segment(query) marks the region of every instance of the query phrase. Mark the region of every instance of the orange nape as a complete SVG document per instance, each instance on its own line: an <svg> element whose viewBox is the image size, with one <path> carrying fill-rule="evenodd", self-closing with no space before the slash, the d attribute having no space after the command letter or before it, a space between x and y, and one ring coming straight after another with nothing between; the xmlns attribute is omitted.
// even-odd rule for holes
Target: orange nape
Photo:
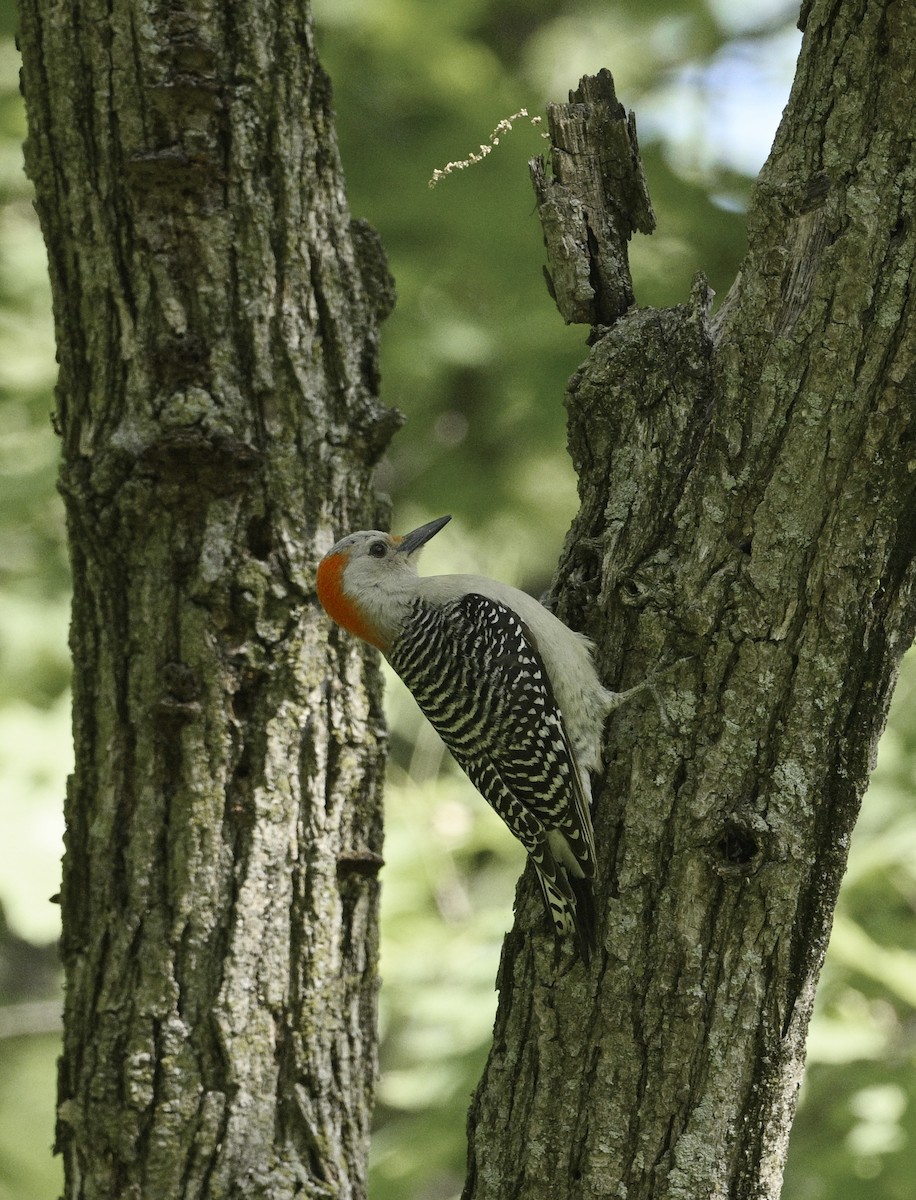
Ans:
<svg viewBox="0 0 916 1200"><path fill-rule="evenodd" d="M326 613L337 623L352 633L383 651L388 647L372 627L357 604L345 594L342 578L350 556L346 553L340 552L325 556L318 565L316 585L319 600Z"/></svg>

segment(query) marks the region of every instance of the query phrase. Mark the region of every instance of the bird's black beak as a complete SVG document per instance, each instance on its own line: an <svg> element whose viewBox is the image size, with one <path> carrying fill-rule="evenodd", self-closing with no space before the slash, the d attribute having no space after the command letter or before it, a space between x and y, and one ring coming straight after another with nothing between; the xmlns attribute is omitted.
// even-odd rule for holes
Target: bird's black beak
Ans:
<svg viewBox="0 0 916 1200"><path fill-rule="evenodd" d="M446 515L421 526L409 533L403 536L397 546L397 551L409 556L423 546L451 520L451 515Z"/></svg>

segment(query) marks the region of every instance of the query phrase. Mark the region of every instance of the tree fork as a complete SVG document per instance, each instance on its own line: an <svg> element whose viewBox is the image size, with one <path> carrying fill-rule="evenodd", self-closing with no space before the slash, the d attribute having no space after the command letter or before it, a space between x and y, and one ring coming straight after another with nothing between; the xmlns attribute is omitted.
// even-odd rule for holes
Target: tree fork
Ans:
<svg viewBox="0 0 916 1200"><path fill-rule="evenodd" d="M908 99L916 86L911 5L869 0L846 7L813 1L790 104L749 208L749 250L736 284L713 319L702 279L686 305L663 311L632 309L593 328L590 357L571 381L567 398L571 451L580 479L581 505L560 564L554 598L559 614L595 637L608 684L624 687L689 654L694 658L661 684L664 706L634 702L614 713L608 732L605 783L595 810L604 942L591 969L558 973L528 876L520 886L518 924L504 950L494 1045L470 1113L467 1199L778 1197L813 998L851 835L902 654L913 638L916 535L916 333L910 288L916 254L916 171ZM610 313L626 290L625 237L651 213L634 165L635 135L589 142L595 131L634 130L604 73L550 111L552 142L576 125L579 154L558 154L564 202L549 209L545 230L554 279L572 280L563 313ZM576 233L627 200L623 238ZM566 262L571 246L605 261ZM546 170L533 168L542 212ZM595 208L596 185L617 188Z"/></svg>
<svg viewBox="0 0 916 1200"><path fill-rule="evenodd" d="M24 0L19 9L29 133L26 155L49 255L60 366L56 422L64 446L61 475L72 553L75 771L69 783L62 905L66 997L58 1130L68 1197L363 1196L367 1137L374 1081L378 866L384 735L376 667L350 640L329 637L314 594L314 565L343 529L379 523L369 477L398 420L378 402L377 331L394 295L373 231L347 215L326 79L316 59L309 5L158 3L154 0L47 4Z"/></svg>

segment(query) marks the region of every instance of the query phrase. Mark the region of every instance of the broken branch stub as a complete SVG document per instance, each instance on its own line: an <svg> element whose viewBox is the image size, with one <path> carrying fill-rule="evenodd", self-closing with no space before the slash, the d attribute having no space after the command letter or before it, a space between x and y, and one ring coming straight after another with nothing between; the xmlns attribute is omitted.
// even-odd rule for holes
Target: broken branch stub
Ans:
<svg viewBox="0 0 916 1200"><path fill-rule="evenodd" d="M605 326L613 324L634 302L626 245L634 230L650 234L656 225L638 149L634 114L626 112L616 96L612 74L604 68L597 76L584 76L566 104L548 105L552 177L541 155L529 162L549 262L545 272L549 290L566 322Z"/></svg>

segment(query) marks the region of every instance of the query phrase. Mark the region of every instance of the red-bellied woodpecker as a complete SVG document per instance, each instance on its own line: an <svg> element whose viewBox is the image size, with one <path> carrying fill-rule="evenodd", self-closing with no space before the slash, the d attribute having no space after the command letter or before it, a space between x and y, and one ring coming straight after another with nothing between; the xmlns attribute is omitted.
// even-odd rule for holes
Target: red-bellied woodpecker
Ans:
<svg viewBox="0 0 916 1200"><path fill-rule="evenodd" d="M417 551L451 519L447 515L400 537L377 531L357 531L339 541L319 563L317 594L328 615L343 627L379 648L408 688L463 770L524 846L536 868L549 913L558 935L574 936L586 961L595 939L591 880L595 872L595 844L590 809L590 773L600 767L603 724L621 696L602 687L594 667L589 639L572 631L529 595L504 583L472 575L417 576Z"/></svg>

